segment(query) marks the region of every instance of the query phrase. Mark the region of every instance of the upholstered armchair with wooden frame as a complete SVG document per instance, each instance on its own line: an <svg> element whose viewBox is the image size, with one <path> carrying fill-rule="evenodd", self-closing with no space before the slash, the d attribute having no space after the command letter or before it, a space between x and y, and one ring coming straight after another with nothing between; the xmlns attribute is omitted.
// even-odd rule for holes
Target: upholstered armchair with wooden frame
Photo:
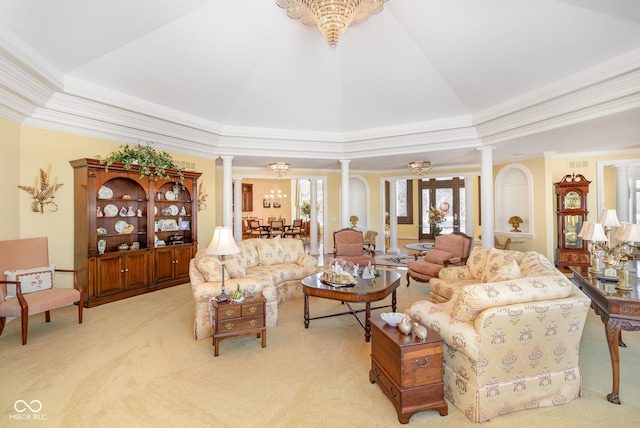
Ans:
<svg viewBox="0 0 640 428"><path fill-rule="evenodd" d="M368 246L370 249L372 245L373 246L373 250L375 253L376 245L376 240L378 233L377 231L369 230L364 234L363 243L363 244Z"/></svg>
<svg viewBox="0 0 640 428"><path fill-rule="evenodd" d="M55 269L49 264L48 251L48 241L46 237L25 239L0 241L0 335L1 335L8 317L21 318L22 344L25 345L27 341L28 316L44 312L46 322L50 322L50 310L78 302L78 322L83 323L83 289L79 284L76 270ZM73 282L74 288L55 287L54 277L57 272L69 273L73 274ZM7 280L8 277L16 280Z"/></svg>
<svg viewBox="0 0 640 428"><path fill-rule="evenodd" d="M365 250L362 232L351 228L345 228L333 232L334 244L334 249L333 247L334 258L346 260L363 267L370 263L375 264L375 251L371 250L366 250L367 254L363 254Z"/></svg>
<svg viewBox="0 0 640 428"><path fill-rule="evenodd" d="M435 244L433 249L415 255L415 260L409 261L407 265L408 269L406 276L408 288L411 278L419 282L427 282L431 279L438 276L440 270L446 266L459 266L465 264L470 253L472 245L472 238L461 232L452 232L454 233L437 236L435 240Z"/></svg>

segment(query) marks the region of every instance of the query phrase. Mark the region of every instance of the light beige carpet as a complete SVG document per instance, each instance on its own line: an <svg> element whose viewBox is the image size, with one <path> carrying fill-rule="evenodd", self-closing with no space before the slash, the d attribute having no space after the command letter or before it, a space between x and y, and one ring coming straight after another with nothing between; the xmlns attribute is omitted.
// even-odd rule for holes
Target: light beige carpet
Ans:
<svg viewBox="0 0 640 428"><path fill-rule="evenodd" d="M211 340L193 341L192 334L193 311L190 286L184 285L85 310L85 323L78 326L75 306L53 311L51 324L44 324L44 316L31 317L28 345L21 346L19 321L9 322L0 340L0 427L183 427L382 427L399 426L395 409L375 384L369 383L370 345L364 341L362 329L352 315L311 321L310 329L303 329L303 299L282 304L279 309L279 327L268 329L267 346L263 350L254 335L222 341L220 357L214 357ZM622 370L621 407L608 403L604 397L611 389L611 372L603 325L597 316L590 312L581 348L581 368L583 372L583 397L564 406L515 413L497 418L481 425L487 427L541 427L631 426L640 416L640 335L632 332L622 334L628 347L621 349ZM443 418L435 411L424 411L413 416L408 425L449 427L472 426L460 411L449 404L449 415ZM398 293L400 312L426 295L426 284L413 284L407 289L404 279ZM311 298L311 316L345 309L339 302ZM15 411L14 404L21 410L26 409L20 400L29 403L36 399L43 405L39 413Z"/></svg>

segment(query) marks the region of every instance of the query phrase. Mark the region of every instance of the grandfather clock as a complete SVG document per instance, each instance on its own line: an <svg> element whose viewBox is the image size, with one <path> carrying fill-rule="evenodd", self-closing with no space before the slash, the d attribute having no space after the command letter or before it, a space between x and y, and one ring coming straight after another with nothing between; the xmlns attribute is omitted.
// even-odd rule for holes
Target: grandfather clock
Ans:
<svg viewBox="0 0 640 428"><path fill-rule="evenodd" d="M583 224L586 220L588 212L587 207L587 198L590 182L581 174L572 174L563 176L560 182L555 183L557 198L557 232L558 238L557 267L578 266L590 266L590 255L587 246L587 242L578 237Z"/></svg>

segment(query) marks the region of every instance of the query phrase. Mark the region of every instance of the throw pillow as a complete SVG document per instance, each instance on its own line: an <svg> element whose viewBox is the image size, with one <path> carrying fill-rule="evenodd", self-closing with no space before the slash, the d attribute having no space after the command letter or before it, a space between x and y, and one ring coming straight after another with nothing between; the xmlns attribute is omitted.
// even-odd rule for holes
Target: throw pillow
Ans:
<svg viewBox="0 0 640 428"><path fill-rule="evenodd" d="M198 251L195 257L196 266L197 268L208 282L215 281L222 281L222 267L220 261L217 256L207 254L205 250L203 249ZM229 279L229 274L226 268L225 271L225 279Z"/></svg>
<svg viewBox="0 0 640 428"><path fill-rule="evenodd" d="M298 265L304 267L313 267L317 265L317 260L314 256L308 255L302 255L298 257L297 263Z"/></svg>
<svg viewBox="0 0 640 428"><path fill-rule="evenodd" d="M517 264L517 257L515 252L491 248L488 255L486 263L483 270L481 281L483 283L496 281L494 277L499 276L498 271L504 266L511 266L507 271L514 272L517 267L518 277L521 275Z"/></svg>
<svg viewBox="0 0 640 428"><path fill-rule="evenodd" d="M511 260L513 261L508 262L497 270L490 272L487 276L483 276L483 282L496 282L512 280L521 277L522 275L519 267L515 260Z"/></svg>
<svg viewBox="0 0 640 428"><path fill-rule="evenodd" d="M482 278L482 274L489 254L490 249L477 246L472 249L470 256L467 261L467 266L473 278L479 280Z"/></svg>
<svg viewBox="0 0 640 428"><path fill-rule="evenodd" d="M428 262L438 264L444 266L445 262L446 261L452 258L454 254L450 252L437 249L432 249L427 251L423 259Z"/></svg>
<svg viewBox="0 0 640 428"><path fill-rule="evenodd" d="M304 246L302 240L298 239L284 238L280 240L284 253L284 263L296 263L301 256L305 254L304 250Z"/></svg>
<svg viewBox="0 0 640 428"><path fill-rule="evenodd" d="M257 240L257 248L260 260L260 266L268 266L276 264L280 264L284 263L284 252L279 238L274 238L272 239L261 239Z"/></svg>
<svg viewBox="0 0 640 428"><path fill-rule="evenodd" d="M232 256L226 256L225 261L225 269L228 273L231 278L234 279L238 278L242 278L246 276L246 271L243 262L243 258L239 255Z"/></svg>
<svg viewBox="0 0 640 428"><path fill-rule="evenodd" d="M54 265L50 265L46 266L20 270L7 270L4 273L8 281L16 281L20 283L20 287L22 294L26 294L52 288L54 281L54 275L55 269ZM8 300L17 296L16 286L12 284L7 284L7 295L5 300Z"/></svg>

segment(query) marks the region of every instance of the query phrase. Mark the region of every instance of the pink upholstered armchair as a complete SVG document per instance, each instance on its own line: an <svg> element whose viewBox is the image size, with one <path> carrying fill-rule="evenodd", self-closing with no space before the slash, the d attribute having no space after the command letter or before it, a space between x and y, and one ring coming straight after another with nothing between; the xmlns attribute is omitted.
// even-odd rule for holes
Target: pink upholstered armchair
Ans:
<svg viewBox="0 0 640 428"><path fill-rule="evenodd" d="M333 232L334 242L334 249L333 247L334 258L350 261L363 267L369 263L375 264L375 259L374 257L375 251L367 250L368 254L364 254L363 234L359 231L350 228L346 228Z"/></svg>
<svg viewBox="0 0 640 428"><path fill-rule="evenodd" d="M409 287L411 278L419 282L427 282L431 279L438 276L441 269L446 266L457 266L465 264L471 250L472 238L460 232L455 232L451 234L436 236L434 248L415 257L417 259L408 262L407 283Z"/></svg>
<svg viewBox="0 0 640 428"><path fill-rule="evenodd" d="M55 269L49 262L48 253L48 242L46 237L0 241L0 336L4 328L7 317L21 318L22 336L22 344L25 345L27 341L28 316L44 312L46 322L50 322L50 310L56 308L78 302L78 321L82 324L83 312L83 290L79 285L76 270ZM56 287L54 283L54 272L64 272L73 274L73 288ZM8 277L15 278L10 281Z"/></svg>

